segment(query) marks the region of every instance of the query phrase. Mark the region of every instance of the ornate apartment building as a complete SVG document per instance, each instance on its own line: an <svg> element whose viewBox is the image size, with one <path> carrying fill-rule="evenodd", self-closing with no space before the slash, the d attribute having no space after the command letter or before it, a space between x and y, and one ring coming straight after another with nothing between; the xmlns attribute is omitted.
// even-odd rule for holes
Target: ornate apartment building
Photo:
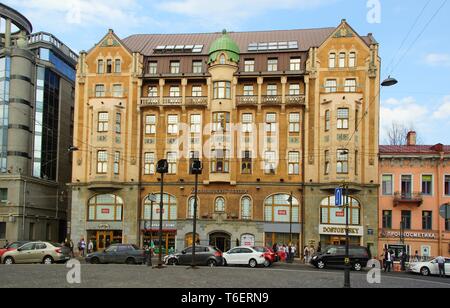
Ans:
<svg viewBox="0 0 450 308"><path fill-rule="evenodd" d="M159 226L159 204L150 204L149 194L160 196L160 175L155 172L155 164L160 159L169 159L169 174L164 176L163 247L180 250L193 242L192 230L194 177L189 170L191 158L200 158L203 163L203 174L199 177L198 218L197 239L203 244L213 244L224 251L239 244L268 245L293 242L299 246L342 242L345 213L334 206L334 188L346 180L350 185L352 242L376 247L378 231L378 173L379 69L378 44L371 35L361 37L344 20L337 28L256 32L164 35L135 35L120 40L111 29L102 40L89 51L80 53L77 75L74 145L80 150L74 154L73 166L71 235L74 241L84 238L94 240L99 250L114 242L124 242L142 245L157 237Z"/></svg>

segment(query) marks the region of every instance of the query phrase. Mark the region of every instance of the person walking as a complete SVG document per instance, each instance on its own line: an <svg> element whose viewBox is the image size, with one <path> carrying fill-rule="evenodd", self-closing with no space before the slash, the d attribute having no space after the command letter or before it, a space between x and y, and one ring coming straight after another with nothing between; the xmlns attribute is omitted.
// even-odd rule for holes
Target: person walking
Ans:
<svg viewBox="0 0 450 308"><path fill-rule="evenodd" d="M440 256L436 258L436 261L438 265L439 269L439 277L446 278L445 265L446 261L444 257Z"/></svg>
<svg viewBox="0 0 450 308"><path fill-rule="evenodd" d="M287 253L287 257L286 262L289 263L291 262L292 256L292 247L290 243L288 246Z"/></svg>
<svg viewBox="0 0 450 308"><path fill-rule="evenodd" d="M86 242L85 241L83 237L78 244L78 248L80 256L81 257L85 257Z"/></svg>
<svg viewBox="0 0 450 308"><path fill-rule="evenodd" d="M304 263L307 264L309 263L309 250L308 246L305 246L304 249L303 253L304 257Z"/></svg>
<svg viewBox="0 0 450 308"><path fill-rule="evenodd" d="M386 272L390 272L390 265L391 259L391 255L388 249L385 249L384 258L384 271Z"/></svg>
<svg viewBox="0 0 450 308"><path fill-rule="evenodd" d="M408 254L405 252L403 252L401 256L401 271L406 271L406 263L408 259Z"/></svg>
<svg viewBox="0 0 450 308"><path fill-rule="evenodd" d="M296 256L296 248L295 244L293 245L292 246L292 260L293 262Z"/></svg>
<svg viewBox="0 0 450 308"><path fill-rule="evenodd" d="M419 262L420 260L420 258L419 253L416 249L415 254L413 258L414 262Z"/></svg>
<svg viewBox="0 0 450 308"><path fill-rule="evenodd" d="M92 240L90 240L88 244L88 253L90 253L88 254L93 253L94 245Z"/></svg>

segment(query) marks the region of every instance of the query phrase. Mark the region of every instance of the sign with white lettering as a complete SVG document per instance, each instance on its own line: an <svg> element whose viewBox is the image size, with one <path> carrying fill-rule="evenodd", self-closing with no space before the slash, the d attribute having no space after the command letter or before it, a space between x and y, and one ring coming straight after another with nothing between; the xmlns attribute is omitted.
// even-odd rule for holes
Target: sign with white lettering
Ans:
<svg viewBox="0 0 450 308"><path fill-rule="evenodd" d="M404 238L419 239L437 239L437 235L436 233L424 232L418 232L408 231L403 233L403 234L399 231L390 231L382 230L380 236L382 238L400 238L401 234Z"/></svg>
<svg viewBox="0 0 450 308"><path fill-rule="evenodd" d="M346 227L341 225L319 225L319 234L324 235L345 235L346 233ZM349 226L349 235L352 236L358 236L362 237L364 234L364 228L361 226Z"/></svg>

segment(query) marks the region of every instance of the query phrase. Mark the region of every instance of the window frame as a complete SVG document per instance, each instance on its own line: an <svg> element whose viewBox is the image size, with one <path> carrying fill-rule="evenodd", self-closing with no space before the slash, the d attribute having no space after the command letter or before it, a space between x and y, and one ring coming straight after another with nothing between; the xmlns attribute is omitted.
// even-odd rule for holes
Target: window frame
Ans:
<svg viewBox="0 0 450 308"><path fill-rule="evenodd" d="M301 57L291 57L290 60L290 71L297 71L295 72L301 71Z"/></svg>
<svg viewBox="0 0 450 308"><path fill-rule="evenodd" d="M278 58L268 58L267 63L267 71L270 72L277 72L278 70Z"/></svg>
<svg viewBox="0 0 450 308"><path fill-rule="evenodd" d="M245 59L244 62L244 72L255 72L255 59Z"/></svg>
<svg viewBox="0 0 450 308"><path fill-rule="evenodd" d="M182 63L178 60L171 60L169 66L170 70L170 74L180 74L181 64Z"/></svg>
<svg viewBox="0 0 450 308"><path fill-rule="evenodd" d="M105 133L109 132L109 112L105 111L99 111L97 114L97 132L100 133ZM102 117L102 115L106 115L106 117Z"/></svg>
<svg viewBox="0 0 450 308"><path fill-rule="evenodd" d="M98 150L97 153L97 174L107 174L108 172L108 152L105 150Z"/></svg>
<svg viewBox="0 0 450 308"><path fill-rule="evenodd" d="M347 130L349 129L350 113L350 109L348 108L338 108L337 111L337 122L336 126L338 130ZM345 113L345 114L343 113L344 111Z"/></svg>
<svg viewBox="0 0 450 308"><path fill-rule="evenodd" d="M339 149L337 150L336 159L336 173L339 174L349 174L349 150L347 149Z"/></svg>

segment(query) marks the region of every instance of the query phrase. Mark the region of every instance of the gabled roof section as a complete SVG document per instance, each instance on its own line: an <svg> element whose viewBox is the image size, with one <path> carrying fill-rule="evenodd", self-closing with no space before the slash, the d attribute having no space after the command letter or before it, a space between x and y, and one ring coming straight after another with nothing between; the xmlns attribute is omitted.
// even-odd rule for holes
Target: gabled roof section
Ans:
<svg viewBox="0 0 450 308"><path fill-rule="evenodd" d="M362 42L364 44L368 47L373 44L378 44L371 33L370 33L366 36L361 36L347 23L346 19L343 19L337 28L334 29L334 30L329 37L325 40L324 41L322 45L324 44L331 39L338 38L350 38L354 37L359 38Z"/></svg>
<svg viewBox="0 0 450 308"><path fill-rule="evenodd" d="M109 29L108 33L93 47L87 52L89 53L94 49L98 47L102 48L103 47L122 47L128 51L131 56L133 52L115 33L113 29Z"/></svg>

